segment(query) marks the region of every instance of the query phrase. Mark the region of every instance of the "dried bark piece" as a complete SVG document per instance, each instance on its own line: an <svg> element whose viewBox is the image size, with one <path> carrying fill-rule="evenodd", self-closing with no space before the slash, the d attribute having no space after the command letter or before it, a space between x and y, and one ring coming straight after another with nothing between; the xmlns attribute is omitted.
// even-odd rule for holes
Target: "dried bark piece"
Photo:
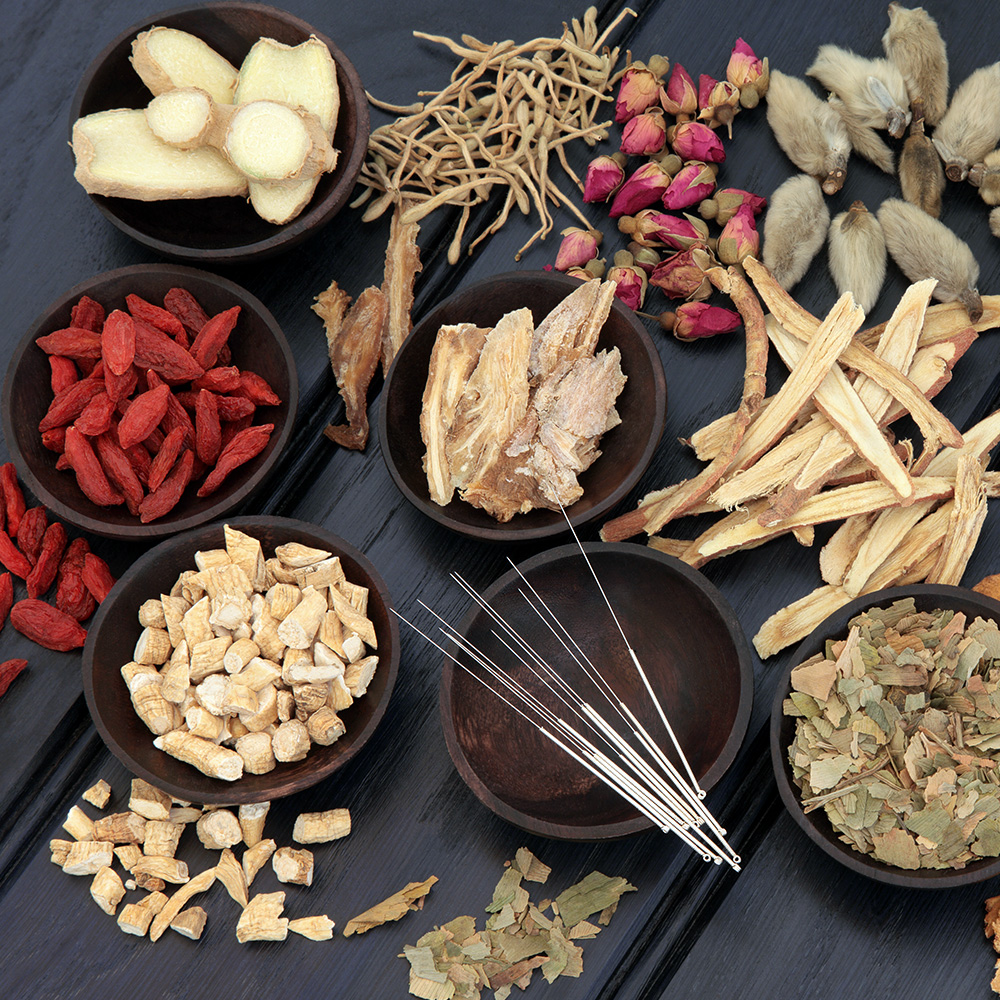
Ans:
<svg viewBox="0 0 1000 1000"><path fill-rule="evenodd" d="M386 300L386 314L381 333L381 352L383 372L387 375L395 356L412 329L411 313L413 300L413 289L416 276L422 269L419 247L417 243L420 227L417 222L402 223L402 215L410 206L405 200L395 205L390 225L381 290Z"/></svg>
<svg viewBox="0 0 1000 1000"><path fill-rule="evenodd" d="M345 938L354 934L362 934L374 927L399 920L409 911L422 908L424 899L438 879L434 875L421 882L410 882L402 889L348 921L343 930Z"/></svg>
<svg viewBox="0 0 1000 1000"><path fill-rule="evenodd" d="M985 488L982 483L982 467L978 458L972 455L961 455L958 460L953 506L947 531L941 545L937 561L927 577L926 582L956 586L960 584L965 568L976 546L987 512L987 501Z"/></svg>

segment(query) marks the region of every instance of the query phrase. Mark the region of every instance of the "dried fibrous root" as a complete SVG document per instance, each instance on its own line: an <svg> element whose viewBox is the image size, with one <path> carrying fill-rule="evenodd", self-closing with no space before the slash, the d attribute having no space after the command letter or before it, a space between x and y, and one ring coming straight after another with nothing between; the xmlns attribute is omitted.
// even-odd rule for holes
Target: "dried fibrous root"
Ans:
<svg viewBox="0 0 1000 1000"><path fill-rule="evenodd" d="M767 99L767 120L778 143L792 162L805 173L813 177L820 183L825 194L833 194L840 190L846 178L847 163L851 149L851 142L843 120L835 108L818 97L805 81L772 69Z"/></svg>
<svg viewBox="0 0 1000 1000"><path fill-rule="evenodd" d="M762 260L784 289L790 290L805 274L814 258L822 247L829 224L830 216L819 182L810 174L797 174L784 181L772 194L764 222Z"/></svg>
<svg viewBox="0 0 1000 1000"><path fill-rule="evenodd" d="M296 849L289 847L282 847L273 853L271 860L275 875L280 882L308 885L312 884L314 869L314 858L312 852L306 849Z"/></svg>
<svg viewBox="0 0 1000 1000"><path fill-rule="evenodd" d="M243 852L242 863L248 888L251 885L257 873L270 859L276 849L276 842L272 839L258 841Z"/></svg>
<svg viewBox="0 0 1000 1000"><path fill-rule="evenodd" d="M289 919L281 916L285 900L285 892L281 891L273 893L261 893L253 897L243 911L238 922L236 931L237 939L241 944L250 941L284 941L287 937L289 926Z"/></svg>
<svg viewBox="0 0 1000 1000"><path fill-rule="evenodd" d="M230 896L242 907L246 907L248 903L248 887L246 874L241 864L230 849L226 848L222 851L215 870L217 878L225 887Z"/></svg>
<svg viewBox="0 0 1000 1000"><path fill-rule="evenodd" d="M981 161L1000 141L1000 62L975 70L954 92L946 112L935 129L932 140L945 164L945 173L949 180L958 181L965 179L971 166Z"/></svg>
<svg viewBox="0 0 1000 1000"><path fill-rule="evenodd" d="M288 930L315 941L332 940L335 924L326 914L292 919L288 920Z"/></svg>
<svg viewBox="0 0 1000 1000"><path fill-rule="evenodd" d="M851 292L862 309L867 313L875 306L884 281L887 260L885 240L878 220L861 201L855 201L848 210L837 215L829 225L829 265L838 293Z"/></svg>
<svg viewBox="0 0 1000 1000"><path fill-rule="evenodd" d="M176 890L153 920L149 930L150 939L155 942L170 925L173 919L177 916L192 897L207 890L217 880L216 868L212 867L201 872Z"/></svg>
<svg viewBox="0 0 1000 1000"><path fill-rule="evenodd" d="M109 865L101 868L96 872L90 888L91 895L103 911L110 915L114 915L118 905L124 897L126 890L119 875Z"/></svg>
<svg viewBox="0 0 1000 1000"><path fill-rule="evenodd" d="M302 813L296 817L292 835L293 840L299 843L324 843L347 836L351 831L351 820L350 811L345 808L335 808L326 811L313 813Z"/></svg>
<svg viewBox="0 0 1000 1000"><path fill-rule="evenodd" d="M83 792L81 796L84 800L100 809L104 809L111 797L111 789L109 784L105 779L101 779Z"/></svg>
<svg viewBox="0 0 1000 1000"><path fill-rule="evenodd" d="M941 545L936 562L926 578L926 582L956 586L960 584L965 568L978 540L987 512L986 490L982 482L982 466L977 457L963 454L958 460L954 501L946 533Z"/></svg>
<svg viewBox="0 0 1000 1000"><path fill-rule="evenodd" d="M202 907L194 906L184 910L171 919L170 928L183 936L193 940L199 940L207 921L207 913Z"/></svg>
<svg viewBox="0 0 1000 1000"><path fill-rule="evenodd" d="M911 106L918 100L923 102L928 125L938 125L947 107L949 73L946 48L936 22L922 7L906 8L894 0L888 6L889 26L882 38L883 48L890 61L898 68L904 79Z"/></svg>

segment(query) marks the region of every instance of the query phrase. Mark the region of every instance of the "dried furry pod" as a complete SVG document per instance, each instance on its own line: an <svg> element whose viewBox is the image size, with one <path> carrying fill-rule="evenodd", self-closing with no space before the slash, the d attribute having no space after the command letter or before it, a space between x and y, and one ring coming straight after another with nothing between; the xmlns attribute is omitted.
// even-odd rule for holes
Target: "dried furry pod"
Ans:
<svg viewBox="0 0 1000 1000"><path fill-rule="evenodd" d="M919 100L914 102L913 109L914 115L909 136L904 144L899 163L899 178L904 199L922 209L934 218L938 218L941 210L942 196L946 182L941 160L933 143L924 131L923 104Z"/></svg>
<svg viewBox="0 0 1000 1000"><path fill-rule="evenodd" d="M1000 238L1000 208L993 208L989 215L989 223L990 229L993 235Z"/></svg>
<svg viewBox="0 0 1000 1000"><path fill-rule="evenodd" d="M846 177L846 168L851 146L845 125L837 111L816 95L805 81L772 69L767 100L767 120L777 141L786 154L799 169L817 179L821 183L824 194L833 194L841 188Z"/></svg>
<svg viewBox="0 0 1000 1000"><path fill-rule="evenodd" d="M932 140L945 164L945 173L949 180L958 181L965 179L971 165L980 162L1000 142L1000 62L975 70L956 90L947 110L936 129Z"/></svg>
<svg viewBox="0 0 1000 1000"><path fill-rule="evenodd" d="M807 174L798 174L787 179L771 195L769 208L764 220L762 250L763 262L784 289L789 290L802 278L825 240L830 217L819 181Z"/></svg>
<svg viewBox="0 0 1000 1000"><path fill-rule="evenodd" d="M874 164L885 173L892 175L895 171L893 152L874 128L864 124L863 120L851 112L841 99L832 93L828 99L829 105L836 110L845 126L853 151Z"/></svg>
<svg viewBox="0 0 1000 1000"><path fill-rule="evenodd" d="M976 286L980 268L969 247L946 226L916 206L900 199L886 199L876 213L883 230L887 249L907 278L913 282L931 277L938 280L932 297L942 302L959 301L966 309L972 322L977 322L982 316L983 304Z"/></svg>
<svg viewBox="0 0 1000 1000"><path fill-rule="evenodd" d="M889 26L882 38L883 47L889 60L898 68L904 79L911 105L919 99L923 102L926 121L933 126L938 124L945 112L947 104L949 74L946 48L935 20L921 7L910 9L891 1L888 7Z"/></svg>
<svg viewBox="0 0 1000 1000"><path fill-rule="evenodd" d="M814 63L806 70L806 74L816 79L841 99L850 115L861 124L871 128L887 130L893 137L900 138L910 120L909 100L903 75L895 65L886 58L869 59L832 44L820 45Z"/></svg>
<svg viewBox="0 0 1000 1000"><path fill-rule="evenodd" d="M977 163L970 167L967 179L974 186L978 188L981 199L990 206L1000 205L1000 148L987 153L982 162Z"/></svg>
<svg viewBox="0 0 1000 1000"><path fill-rule="evenodd" d="M839 213L831 222L829 228L829 268L839 295L850 291L859 305L867 314L874 307L883 284L886 270L886 243L878 218L869 213L862 201L855 201L847 211Z"/></svg>

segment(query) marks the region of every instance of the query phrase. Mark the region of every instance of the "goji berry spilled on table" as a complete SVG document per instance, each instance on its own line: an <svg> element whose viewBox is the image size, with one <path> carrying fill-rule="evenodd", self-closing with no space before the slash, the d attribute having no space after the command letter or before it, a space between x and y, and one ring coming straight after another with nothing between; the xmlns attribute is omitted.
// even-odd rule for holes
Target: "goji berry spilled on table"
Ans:
<svg viewBox="0 0 1000 1000"><path fill-rule="evenodd" d="M86 640L87 630L71 616L42 600L28 598L17 602L13 606L10 614L11 622L15 629L39 645L55 651L69 651L83 646Z"/></svg>
<svg viewBox="0 0 1000 1000"><path fill-rule="evenodd" d="M0 665L0 698L6 693L14 679L27 667L27 660L22 658L16 658L3 661Z"/></svg>

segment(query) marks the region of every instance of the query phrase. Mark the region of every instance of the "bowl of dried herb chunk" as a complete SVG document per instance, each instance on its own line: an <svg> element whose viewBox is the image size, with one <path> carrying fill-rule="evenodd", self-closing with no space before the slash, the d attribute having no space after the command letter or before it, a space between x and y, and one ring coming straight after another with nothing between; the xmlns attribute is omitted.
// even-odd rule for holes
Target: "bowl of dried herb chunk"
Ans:
<svg viewBox="0 0 1000 1000"><path fill-rule="evenodd" d="M776 693L771 716L771 756L779 792L793 818L822 850L855 872L889 884L921 888L943 888L983 881L1000 873L1000 602L961 587L924 584L887 589L857 598L824 621L795 651Z"/></svg>

